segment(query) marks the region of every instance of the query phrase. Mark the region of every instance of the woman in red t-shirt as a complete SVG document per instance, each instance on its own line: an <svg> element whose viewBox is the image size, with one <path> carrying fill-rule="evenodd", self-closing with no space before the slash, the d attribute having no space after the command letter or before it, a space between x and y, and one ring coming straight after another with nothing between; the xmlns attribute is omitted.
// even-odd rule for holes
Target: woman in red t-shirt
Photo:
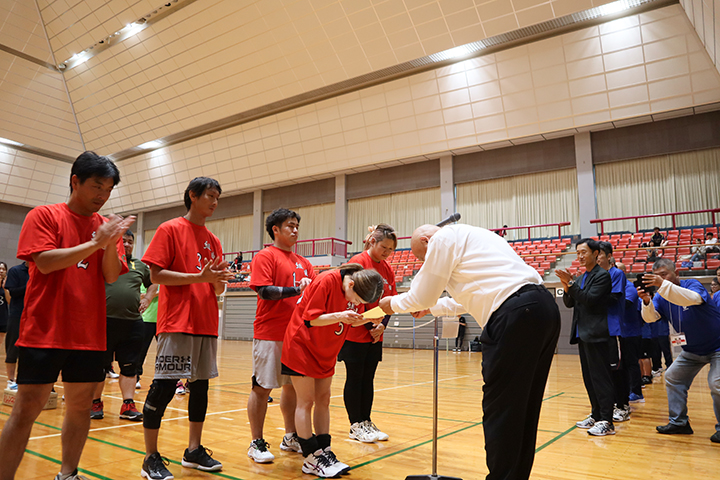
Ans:
<svg viewBox="0 0 720 480"><path fill-rule="evenodd" d="M370 320L362 318L363 304L377 302L383 291L383 280L379 273L373 270L364 270L360 264L348 264L339 268L322 273L307 287L293 314L285 334L282 353L282 373L291 376L297 399L295 418L297 433L305 460L301 471L328 479L349 470L349 466L337 460L330 447L331 439L329 434L331 385L337 357L350 327L361 327ZM316 436L312 432L312 422L313 417ZM316 409L312 417L313 405Z"/></svg>
<svg viewBox="0 0 720 480"><path fill-rule="evenodd" d="M351 439L367 443L388 440L388 435L379 430L371 420L371 413L374 396L374 376L379 363L382 359L382 335L391 316L386 315L381 323L375 325L367 324L363 327L352 329L348 332L345 342L338 357L338 361L344 361L346 369L346 380L344 388L344 402L351 426L349 435ZM367 269L372 269L380 273L384 281L383 297L397 295L394 272L386 260L397 247L397 236L392 226L385 224L369 227L369 234L365 240L365 251L350 258L350 262L360 264ZM377 303L366 305L367 310L375 307Z"/></svg>

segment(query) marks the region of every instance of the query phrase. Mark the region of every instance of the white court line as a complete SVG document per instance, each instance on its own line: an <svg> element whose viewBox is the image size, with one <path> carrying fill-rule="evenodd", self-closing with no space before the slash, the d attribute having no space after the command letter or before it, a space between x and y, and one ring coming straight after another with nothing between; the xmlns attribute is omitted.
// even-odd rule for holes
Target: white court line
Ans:
<svg viewBox="0 0 720 480"><path fill-rule="evenodd" d="M393 390L403 388L425 385L434 382L432 381L427 381L404 385L401 385L380 389L375 389L376 392ZM89 430L92 432L108 430L131 427L142 426L141 422L137 423L98 428ZM247 407L241 409L229 410L218 412L207 413L206 416L221 415L246 411ZM472 375L465 375L461 376L441 379L438 382L455 380L469 377ZM60 436L61 433L35 437L31 437L30 440L48 438ZM164 422L185 419L189 416L182 416L180 417L170 418L161 420ZM279 407L279 404L268 405L268 408ZM331 398L337 398L342 397L342 394L339 395L331 396Z"/></svg>

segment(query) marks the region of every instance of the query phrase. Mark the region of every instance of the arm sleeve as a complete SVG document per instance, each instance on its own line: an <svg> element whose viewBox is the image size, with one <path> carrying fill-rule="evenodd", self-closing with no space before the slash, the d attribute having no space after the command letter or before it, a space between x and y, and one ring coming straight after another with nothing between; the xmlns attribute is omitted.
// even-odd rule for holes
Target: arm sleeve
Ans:
<svg viewBox="0 0 720 480"><path fill-rule="evenodd" d="M453 245L441 238L439 232L432 238L433 245L429 247L424 264L416 276L408 292L392 297L391 304L393 311L398 313L415 312L435 306L446 286L456 264Z"/></svg>
<svg viewBox="0 0 720 480"><path fill-rule="evenodd" d="M299 287L289 287L267 286L260 286L255 288L260 299L267 300L278 300L291 297L297 296L301 293Z"/></svg>
<svg viewBox="0 0 720 480"><path fill-rule="evenodd" d="M657 294L653 298L648 305L645 305L641 298L640 300L641 308L641 315L643 319L646 323L653 323L661 318L661 314L657 310L655 303L655 298L657 298Z"/></svg>
<svg viewBox="0 0 720 480"><path fill-rule="evenodd" d="M688 306L699 305L703 303L703 297L698 293L686 288L684 288L674 284L668 280L664 280L660 288L658 289L658 293L664 298L675 305L684 306Z"/></svg>
<svg viewBox="0 0 720 480"><path fill-rule="evenodd" d="M563 296L563 301L564 305L568 308L573 308L575 305L575 301L573 297L568 293L570 292L565 292ZM579 282L580 278L578 278Z"/></svg>
<svg viewBox="0 0 720 480"><path fill-rule="evenodd" d="M430 308L431 314L435 316L454 316L463 314L468 313L466 308L457 302L451 297L444 297L439 299L436 305Z"/></svg>
<svg viewBox="0 0 720 480"><path fill-rule="evenodd" d="M26 289L27 283L21 283L16 269L11 268L8 273L6 278L5 287L10 293L11 297L16 297L20 295L23 295Z"/></svg>

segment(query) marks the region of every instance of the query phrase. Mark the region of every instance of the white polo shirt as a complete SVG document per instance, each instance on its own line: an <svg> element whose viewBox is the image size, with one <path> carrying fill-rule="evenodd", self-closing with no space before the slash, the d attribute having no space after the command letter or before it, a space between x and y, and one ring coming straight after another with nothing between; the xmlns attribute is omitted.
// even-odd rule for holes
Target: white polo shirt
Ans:
<svg viewBox="0 0 720 480"><path fill-rule="evenodd" d="M414 312L429 308L434 316L448 315L453 316L469 312L481 326L485 325L492 314L508 297L526 284L543 284L542 279L536 270L525 263L502 237L488 230L463 224L442 227L429 241L425 261L412 283L408 292L392 297L391 306L396 313ZM445 289L452 297L439 298Z"/></svg>

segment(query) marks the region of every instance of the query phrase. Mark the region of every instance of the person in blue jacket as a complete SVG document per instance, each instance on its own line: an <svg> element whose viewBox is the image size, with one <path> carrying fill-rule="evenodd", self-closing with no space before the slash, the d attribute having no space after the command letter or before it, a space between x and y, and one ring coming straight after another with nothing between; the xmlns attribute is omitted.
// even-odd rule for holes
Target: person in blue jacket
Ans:
<svg viewBox="0 0 720 480"><path fill-rule="evenodd" d="M636 403L645 399L642 392L641 373L639 362L641 355L642 331L643 321L640 313L642 303L638 296L636 288L632 282L626 280L625 285L625 305L624 314L621 321L621 349L624 356L623 363L627 371L628 379L629 394L628 398L630 403ZM625 265L619 262L615 266L624 273L625 271Z"/></svg>
<svg viewBox="0 0 720 480"><path fill-rule="evenodd" d="M653 266L653 274L646 274L643 279L644 285L659 287L652 300L644 289L638 289L638 294L643 301L642 316L646 322L654 322L662 317L668 318L674 328L677 344L682 345L682 352L665 373L665 381L668 400L669 424L656 427L658 432L664 434L693 434L689 421L687 403L688 391L695 377L705 365L710 365L708 382L711 393L716 421L715 432L711 438L711 442L720 443L720 310L711 298L703 285L696 279L678 279L674 262L666 259L658 259Z"/></svg>

